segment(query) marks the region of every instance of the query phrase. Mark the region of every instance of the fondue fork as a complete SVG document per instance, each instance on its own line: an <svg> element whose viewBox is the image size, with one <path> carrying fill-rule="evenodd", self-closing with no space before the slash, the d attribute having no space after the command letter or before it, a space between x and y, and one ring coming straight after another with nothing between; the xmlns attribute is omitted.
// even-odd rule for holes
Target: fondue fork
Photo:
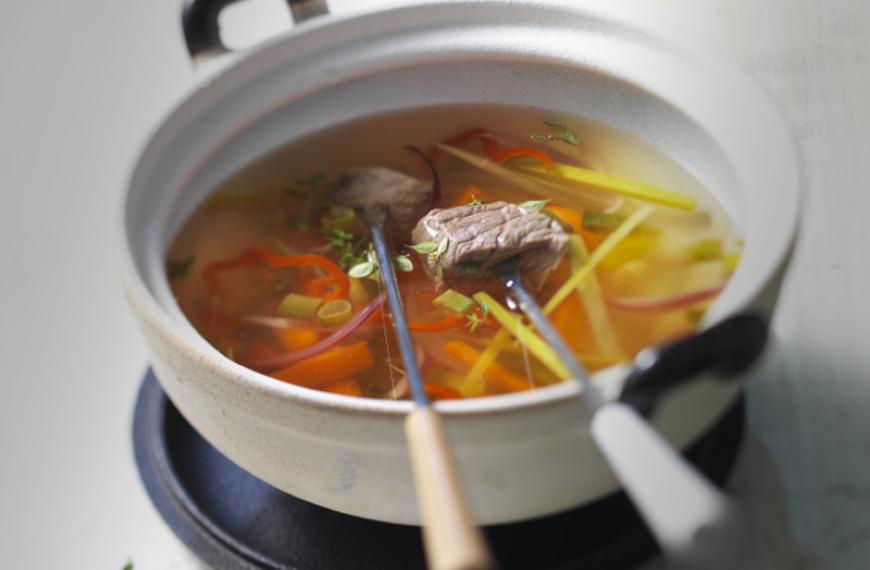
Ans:
<svg viewBox="0 0 870 570"><path fill-rule="evenodd" d="M423 535L428 565L432 570L488 570L496 567L480 530L474 523L441 420L427 397L397 283L384 228L387 216L387 207L357 209L370 232L405 370L416 407L408 415L405 421L405 432L409 450L423 529Z"/></svg>
<svg viewBox="0 0 870 570"><path fill-rule="evenodd" d="M591 432L595 442L670 561L685 568L719 568L732 550L746 544L741 535L743 525L738 511L729 498L715 487L680 455L630 406L621 402L609 402L590 381L589 376L524 284L517 260L514 256L490 269L506 288L509 296L529 319L582 388L582 401L591 416Z"/></svg>

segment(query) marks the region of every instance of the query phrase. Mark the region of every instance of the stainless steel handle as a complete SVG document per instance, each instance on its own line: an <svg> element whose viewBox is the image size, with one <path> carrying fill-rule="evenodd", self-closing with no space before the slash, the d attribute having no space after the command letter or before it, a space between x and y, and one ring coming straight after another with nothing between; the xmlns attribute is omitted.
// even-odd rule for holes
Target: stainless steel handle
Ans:
<svg viewBox="0 0 870 570"><path fill-rule="evenodd" d="M212 58L232 51L221 42L218 17L221 11L227 6L240 0L184 0L182 8L182 29L189 54L194 61L199 61ZM326 0L286 0L293 20L296 25L310 19L329 14Z"/></svg>

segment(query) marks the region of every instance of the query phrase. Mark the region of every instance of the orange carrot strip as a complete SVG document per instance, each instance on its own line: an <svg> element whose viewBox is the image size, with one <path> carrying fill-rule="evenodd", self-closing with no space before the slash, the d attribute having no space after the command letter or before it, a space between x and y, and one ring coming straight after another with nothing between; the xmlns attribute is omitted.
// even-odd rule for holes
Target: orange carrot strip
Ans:
<svg viewBox="0 0 870 570"><path fill-rule="evenodd" d="M212 263L205 267L203 271L203 278L210 296L216 294L219 289L217 274L222 271L243 266L254 266L260 262L265 263L271 269L293 267L316 267L327 275L314 281L320 281L321 293L316 296L327 300L331 300L346 297L349 290L349 283L347 275L334 263L323 256L311 254L295 256L284 256L276 254L263 248L250 248L237 257L228 260ZM331 289L323 287L327 278L332 285Z"/></svg>
<svg viewBox="0 0 870 570"><path fill-rule="evenodd" d="M471 203L474 198L487 202L495 201L495 198L478 187L474 185L468 185L463 191L450 205L452 207L467 205Z"/></svg>
<svg viewBox="0 0 870 570"><path fill-rule="evenodd" d="M326 300L331 300L346 297L349 290L349 283L347 275L334 263L321 255L309 254L294 256L281 256L262 248L253 248L254 254L266 263L270 268L282 268L294 266L313 266L323 271L334 284L333 291L317 295Z"/></svg>
<svg viewBox="0 0 870 570"><path fill-rule="evenodd" d="M322 387L358 372L374 366L374 361L366 342L360 342L350 345L340 346L291 365L271 374L275 378L303 386L315 388Z"/></svg>
<svg viewBox="0 0 870 570"><path fill-rule="evenodd" d="M504 366L497 362L493 362L484 372L484 376L493 388L501 392L516 392L529 390L531 386L528 381L512 373ZM470 369L481 356L480 352L463 341L457 340L450 340L443 347L443 351L452 358Z"/></svg>
<svg viewBox="0 0 870 570"><path fill-rule="evenodd" d="M288 351L292 352L306 348L316 343L319 338L319 334L312 330L300 328L288 328L286 329L274 329L274 332Z"/></svg>
<svg viewBox="0 0 870 570"><path fill-rule="evenodd" d="M429 383L424 383L424 390L428 398L433 401L462 399L463 395L459 391L445 385Z"/></svg>
<svg viewBox="0 0 870 570"><path fill-rule="evenodd" d="M545 208L570 227L574 232L579 233L583 232L582 222L583 214L582 210L580 211L558 206L548 206Z"/></svg>

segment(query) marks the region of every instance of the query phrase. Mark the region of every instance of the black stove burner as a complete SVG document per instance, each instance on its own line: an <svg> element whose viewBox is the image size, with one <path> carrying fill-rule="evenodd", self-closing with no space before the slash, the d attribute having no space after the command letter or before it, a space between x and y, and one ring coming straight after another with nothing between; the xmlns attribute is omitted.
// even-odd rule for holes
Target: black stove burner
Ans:
<svg viewBox="0 0 870 570"><path fill-rule="evenodd" d="M249 570L272 569L316 570L349 569L408 570L424 566L419 528L371 521L331 511L288 495L260 481L224 457L191 428L165 396L150 370L143 381L136 405L133 429L134 452L143 484L162 517L183 542L208 563L220 570ZM534 520L487 527L486 536L504 570L624 569L633 567L657 554L656 546L624 494L616 493L592 504L563 513ZM686 456L720 485L725 480L733 464L742 437L744 422L744 406L741 398L712 430L692 446Z"/></svg>

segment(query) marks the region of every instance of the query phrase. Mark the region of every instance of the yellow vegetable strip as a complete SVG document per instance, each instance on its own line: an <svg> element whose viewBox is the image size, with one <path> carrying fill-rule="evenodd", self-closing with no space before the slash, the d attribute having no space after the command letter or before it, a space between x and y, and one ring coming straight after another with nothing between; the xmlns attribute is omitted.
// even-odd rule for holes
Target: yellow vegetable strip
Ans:
<svg viewBox="0 0 870 570"><path fill-rule="evenodd" d="M608 355L618 356L623 354L620 344L613 329L611 321L602 297L598 281L594 276L580 283L577 288L578 295L586 310L593 337L599 350ZM590 256L581 237L572 234L569 238L569 264L572 271L577 273Z"/></svg>
<svg viewBox="0 0 870 570"><path fill-rule="evenodd" d="M608 211L620 205L620 198L599 190L591 190L574 187L568 187L552 180L530 176L506 167L484 157L443 144L437 143L439 149L460 160L474 166L539 197L550 199L554 204L571 207L582 207ZM521 202L529 199L525 193L502 187L497 191L511 201Z"/></svg>
<svg viewBox="0 0 870 570"><path fill-rule="evenodd" d="M618 244L653 212L654 208L650 206L645 206L631 215L609 236L598 247L579 270L575 271L571 278L556 292L544 309L545 313L549 313L563 301L573 289L583 282L583 280L612 249ZM470 384L475 385L481 382L487 368L494 362L501 350L505 349L510 341L510 334L503 327L492 339L468 374L467 379Z"/></svg>
<svg viewBox="0 0 870 570"><path fill-rule="evenodd" d="M634 212L596 248L583 265L569 277L549 300L543 309L545 314L549 314L553 310L575 289L576 289L610 251L623 240L649 216L654 210L654 206L646 205Z"/></svg>
<svg viewBox="0 0 870 570"><path fill-rule="evenodd" d="M503 329L513 336L526 347L529 351L558 377L562 379L566 379L571 377L570 373L551 347L528 327L524 325L516 319L516 315L507 309L486 293L480 292L473 295L474 299L480 303L487 306L491 315L502 325Z"/></svg>
<svg viewBox="0 0 870 570"><path fill-rule="evenodd" d="M532 173L544 179L560 178L592 188L614 192L629 197L675 208L690 211L695 208L696 202L694 198L650 185L590 170L580 167L556 163L553 164L552 174L548 174L542 165L529 161L516 168Z"/></svg>
<svg viewBox="0 0 870 570"><path fill-rule="evenodd" d="M485 373L495 361L500 351L507 347L510 341L510 336L504 329L500 329L493 338L489 345L484 350L471 368L466 378L467 384L472 387L482 386Z"/></svg>

